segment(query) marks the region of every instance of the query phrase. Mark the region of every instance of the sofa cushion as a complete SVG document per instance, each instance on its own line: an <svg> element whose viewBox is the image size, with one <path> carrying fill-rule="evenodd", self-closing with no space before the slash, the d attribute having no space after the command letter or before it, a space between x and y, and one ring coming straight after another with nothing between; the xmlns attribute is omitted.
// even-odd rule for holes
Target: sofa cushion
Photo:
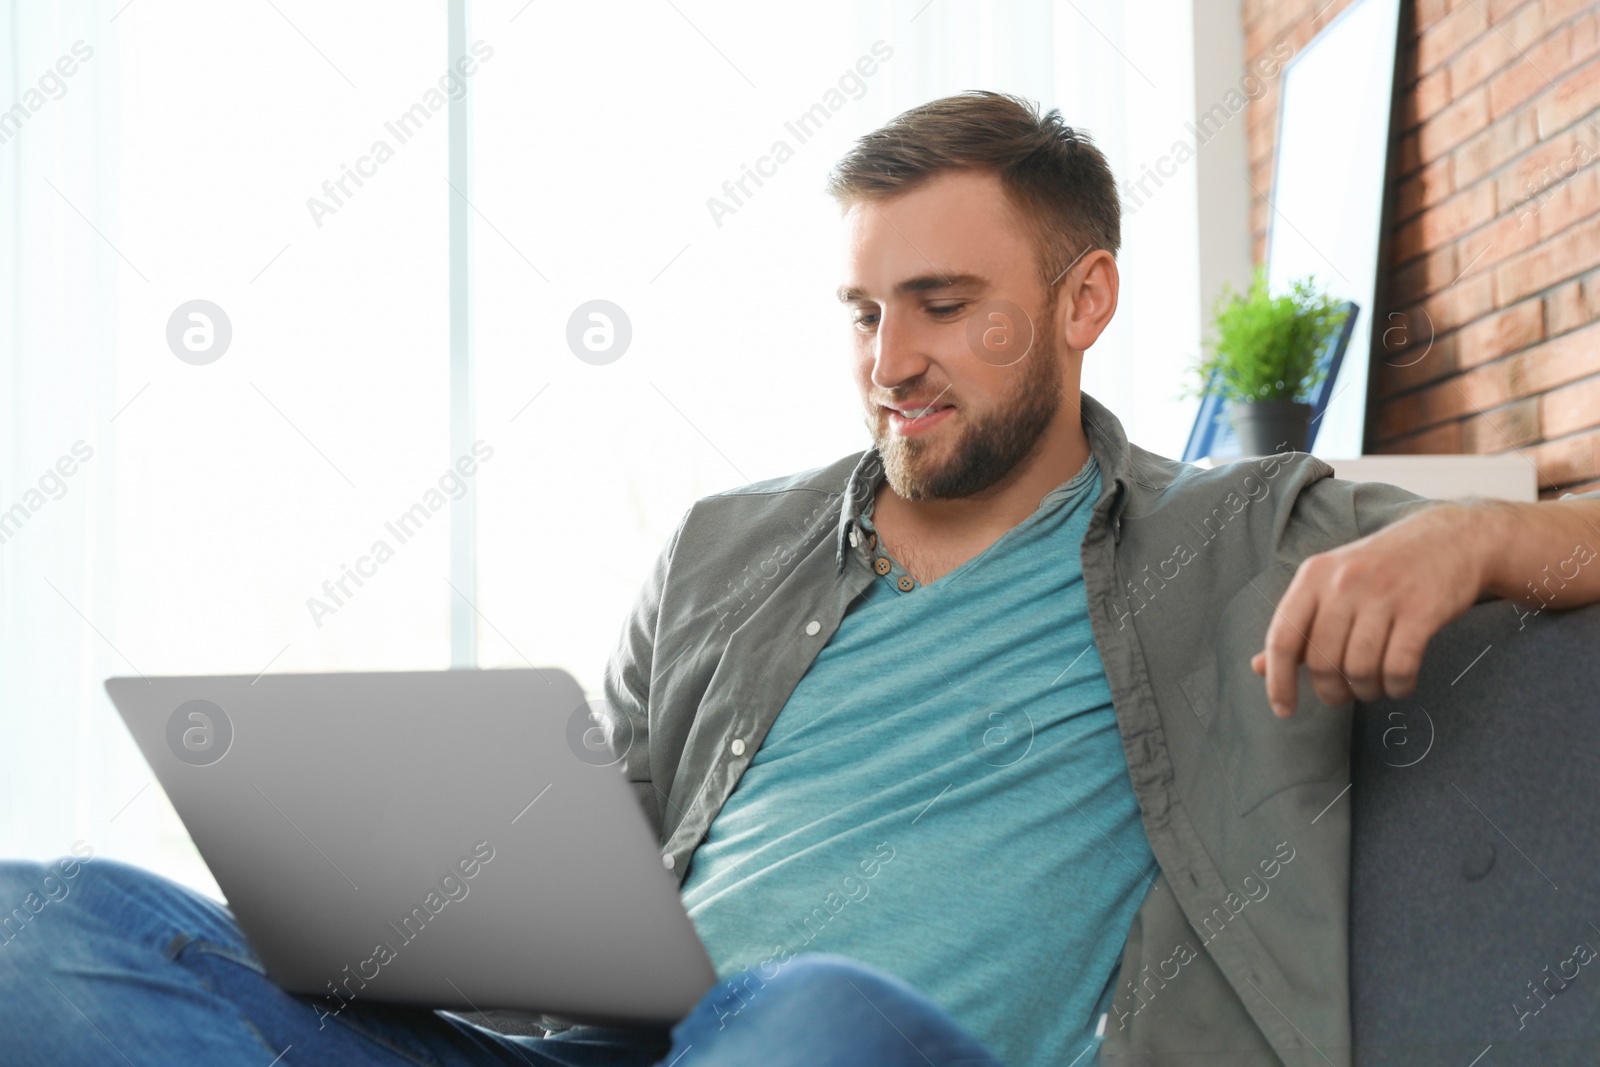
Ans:
<svg viewBox="0 0 1600 1067"><path fill-rule="evenodd" d="M1357 1063L1423 1065L1600 1064L1600 605L1528 615L1506 600L1478 604L1433 638L1413 697L1357 706L1352 768L1351 985Z"/></svg>

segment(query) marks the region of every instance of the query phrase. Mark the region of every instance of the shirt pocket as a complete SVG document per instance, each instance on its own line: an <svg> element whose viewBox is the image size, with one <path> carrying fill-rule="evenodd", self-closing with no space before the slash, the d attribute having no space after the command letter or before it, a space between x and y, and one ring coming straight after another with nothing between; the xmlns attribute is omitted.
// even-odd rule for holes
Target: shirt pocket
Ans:
<svg viewBox="0 0 1600 1067"><path fill-rule="evenodd" d="M1317 698L1304 665L1299 669L1295 715L1283 721L1275 716L1266 697L1265 680L1250 669L1249 659L1262 649L1275 606L1294 575L1294 564L1279 562L1252 578L1231 600L1218 620L1212 652L1199 667L1178 681L1223 768L1239 815L1247 815L1277 793L1296 786L1338 778L1347 774L1350 746L1351 704L1328 708Z"/></svg>

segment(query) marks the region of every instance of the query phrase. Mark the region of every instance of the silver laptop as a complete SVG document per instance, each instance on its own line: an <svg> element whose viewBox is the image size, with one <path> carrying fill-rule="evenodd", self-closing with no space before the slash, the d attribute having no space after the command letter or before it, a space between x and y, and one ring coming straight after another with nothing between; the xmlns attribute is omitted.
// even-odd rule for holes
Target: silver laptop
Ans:
<svg viewBox="0 0 1600 1067"><path fill-rule="evenodd" d="M324 1011L335 1014L351 1003L383 1002L472 1011L509 1009L592 1023L670 1025L685 1016L716 978L621 768L626 738L613 739L573 678L559 668L109 679L106 688L272 979L291 992L317 995Z"/></svg>

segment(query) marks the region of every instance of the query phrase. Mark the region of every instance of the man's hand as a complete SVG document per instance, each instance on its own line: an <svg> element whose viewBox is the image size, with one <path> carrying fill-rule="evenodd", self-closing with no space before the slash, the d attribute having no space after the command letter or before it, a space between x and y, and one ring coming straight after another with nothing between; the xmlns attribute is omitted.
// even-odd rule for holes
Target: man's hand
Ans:
<svg viewBox="0 0 1600 1067"><path fill-rule="evenodd" d="M1304 560L1277 607L1262 650L1251 659L1252 670L1265 677L1268 697L1277 716L1288 717L1297 705L1296 671L1302 660L1308 666L1318 698L1327 705L1407 696L1414 690L1424 651L1432 636L1485 595L1513 598L1543 608L1559 594L1559 608L1600 601L1600 564L1592 564L1600 547L1600 500L1580 499L1532 504L1480 501L1434 504L1363 539Z"/></svg>

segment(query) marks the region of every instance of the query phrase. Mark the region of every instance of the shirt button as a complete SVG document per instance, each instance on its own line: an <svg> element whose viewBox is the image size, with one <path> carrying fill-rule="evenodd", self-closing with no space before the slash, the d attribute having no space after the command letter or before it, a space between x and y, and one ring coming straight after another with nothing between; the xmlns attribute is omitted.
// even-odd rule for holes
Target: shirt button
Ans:
<svg viewBox="0 0 1600 1067"><path fill-rule="evenodd" d="M875 571L880 575L887 575L892 568L892 565L886 557L878 557L873 564Z"/></svg>
<svg viewBox="0 0 1600 1067"><path fill-rule="evenodd" d="M745 751L745 744L743 740L735 738L731 743L730 748L734 756L742 756Z"/></svg>
<svg viewBox="0 0 1600 1067"><path fill-rule="evenodd" d="M819 621L811 620L805 627L805 631L807 635L814 636L820 632L821 627Z"/></svg>
<svg viewBox="0 0 1600 1067"><path fill-rule="evenodd" d="M908 576L902 575L897 581L898 588L902 591L910 591L915 585L914 580Z"/></svg>
<svg viewBox="0 0 1600 1067"><path fill-rule="evenodd" d="M662 861L665 868L669 870L673 869L675 865L675 861L673 856L669 854L662 856Z"/></svg>
<svg viewBox="0 0 1600 1067"><path fill-rule="evenodd" d="M877 538L875 533L873 534L869 534L867 542L869 549L875 549L877 544Z"/></svg>

